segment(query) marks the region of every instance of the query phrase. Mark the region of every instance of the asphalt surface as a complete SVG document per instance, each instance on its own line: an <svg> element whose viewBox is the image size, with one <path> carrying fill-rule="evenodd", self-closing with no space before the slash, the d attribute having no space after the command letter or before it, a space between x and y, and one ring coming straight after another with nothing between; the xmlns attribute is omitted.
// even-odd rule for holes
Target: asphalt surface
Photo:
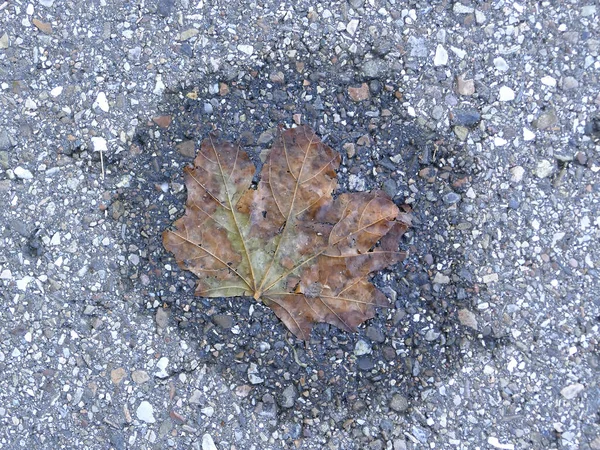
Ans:
<svg viewBox="0 0 600 450"><path fill-rule="evenodd" d="M546 2L356 1L347 2L222 2L170 0L128 2L40 0L32 3L0 0L0 361L0 448L179 449L600 449L599 323L600 319L600 5L593 1ZM161 233L183 213L186 194L181 169L192 161L196 146L210 131L244 146L258 163L280 128L308 123L326 143L341 153L340 192L384 189L398 205L411 206L414 221L401 246L410 253L405 262L375 275L374 282L392 303L353 335L323 324L316 326L307 346L293 337L268 309L249 298L207 299L194 297L194 276L180 270L161 244Z"/></svg>

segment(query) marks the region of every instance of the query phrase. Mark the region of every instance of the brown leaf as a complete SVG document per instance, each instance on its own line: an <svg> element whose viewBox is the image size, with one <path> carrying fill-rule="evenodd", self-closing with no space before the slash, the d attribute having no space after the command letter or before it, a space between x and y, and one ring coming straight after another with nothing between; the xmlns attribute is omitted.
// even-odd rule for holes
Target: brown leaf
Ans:
<svg viewBox="0 0 600 450"><path fill-rule="evenodd" d="M203 141L193 167L184 168L188 196L185 215L174 223L174 228L163 233L164 247L175 255L179 266L199 276L196 295L208 297L250 296L272 308L276 314L297 337L308 340L314 322L326 322L348 331L355 331L359 324L374 316L375 307L388 305L387 298L370 283L368 274L405 259L405 253L397 251L399 240L410 224L410 215L401 212L384 192L345 193L333 199L332 194L337 185L336 172L340 162L339 154L321 142L308 127L304 126L281 132L269 152L261 173L262 178L256 190L250 189L256 169L246 153L239 146L226 142L217 142L211 137Z"/></svg>

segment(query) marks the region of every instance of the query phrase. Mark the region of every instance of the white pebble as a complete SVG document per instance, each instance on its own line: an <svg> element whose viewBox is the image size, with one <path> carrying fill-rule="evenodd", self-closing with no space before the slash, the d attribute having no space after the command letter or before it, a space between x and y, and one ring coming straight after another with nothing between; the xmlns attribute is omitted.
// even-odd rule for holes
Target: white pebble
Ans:
<svg viewBox="0 0 600 450"><path fill-rule="evenodd" d="M447 64L448 60L448 53L442 45L443 44L438 44L436 50L434 60L434 65L437 66L443 66Z"/></svg>
<svg viewBox="0 0 600 450"><path fill-rule="evenodd" d="M147 423L155 423L156 421L153 415L153 406L147 401L142 401L136 410L136 414L138 419Z"/></svg>
<svg viewBox="0 0 600 450"><path fill-rule="evenodd" d="M507 141L504 139L500 137L494 137L494 145L498 147L503 146L507 144Z"/></svg>
<svg viewBox="0 0 600 450"><path fill-rule="evenodd" d="M17 288L22 291L26 291L28 285L33 279L33 278L29 276L26 276L20 280L16 280Z"/></svg>
<svg viewBox="0 0 600 450"><path fill-rule="evenodd" d="M165 357L161 357L163 358L160 358L156 365L156 368L160 370L153 375L159 378L165 378L169 376L168 372L166 370L167 367L169 362L169 358Z"/></svg>
<svg viewBox="0 0 600 450"><path fill-rule="evenodd" d="M524 141L530 141L534 139L536 134L527 128L523 128L523 137Z"/></svg>
<svg viewBox="0 0 600 450"><path fill-rule="evenodd" d="M21 179L32 179L33 175L29 170L24 168L20 166L18 166L14 169L13 173L14 171L15 176Z"/></svg>
<svg viewBox="0 0 600 450"><path fill-rule="evenodd" d="M243 44L239 44L237 47L238 50L243 53L249 56L253 55L254 49L252 45Z"/></svg>
<svg viewBox="0 0 600 450"><path fill-rule="evenodd" d="M107 151L107 143L105 139L101 137L92 137L91 139L93 147L95 151Z"/></svg>
<svg viewBox="0 0 600 450"><path fill-rule="evenodd" d="M561 394L564 398L569 400L573 399L579 395L584 389L586 387L580 383L575 383L568 386L567 386L561 390Z"/></svg>
<svg viewBox="0 0 600 450"><path fill-rule="evenodd" d="M540 160L536 166L535 173L539 178L545 178L549 176L553 173L554 169L554 167L550 161L546 160Z"/></svg>
<svg viewBox="0 0 600 450"><path fill-rule="evenodd" d="M349 22L346 26L346 31L352 36L354 36L357 30L359 24L359 20L357 19L353 19L349 21Z"/></svg>
<svg viewBox="0 0 600 450"><path fill-rule="evenodd" d="M165 86L162 80L162 75L157 73L156 78L155 86L153 92L153 93L157 95L161 95L164 91L165 90Z"/></svg>
<svg viewBox="0 0 600 450"><path fill-rule="evenodd" d="M554 78L550 76L545 76L541 78L542 85L543 84L550 87L556 87L557 83L557 80Z"/></svg>
<svg viewBox="0 0 600 450"><path fill-rule="evenodd" d="M494 58L493 63L497 70L504 72L506 72L509 68L508 64L507 63L504 58L500 57L496 57L498 58Z"/></svg>
<svg viewBox="0 0 600 450"><path fill-rule="evenodd" d="M218 450L210 434L204 434L202 438L202 450Z"/></svg>
<svg viewBox="0 0 600 450"><path fill-rule="evenodd" d="M521 166L516 166L510 169L511 175L511 181L517 183L521 181L523 177L525 171L523 167Z"/></svg>
<svg viewBox="0 0 600 450"><path fill-rule="evenodd" d="M510 87L506 86L502 86L499 91L499 101L508 102L506 101L511 101L515 99L515 94L513 90Z"/></svg>
<svg viewBox="0 0 600 450"><path fill-rule="evenodd" d="M0 274L0 279L7 280L13 279L12 278L12 274L10 270L8 269L4 269Z"/></svg>
<svg viewBox="0 0 600 450"><path fill-rule="evenodd" d="M108 102L107 98L104 92L99 92L96 99L96 102L95 102L100 109L105 112L108 112L110 108Z"/></svg>
<svg viewBox="0 0 600 450"><path fill-rule="evenodd" d="M57 86L50 91L50 95L55 98L59 96L63 91L63 87L61 86Z"/></svg>

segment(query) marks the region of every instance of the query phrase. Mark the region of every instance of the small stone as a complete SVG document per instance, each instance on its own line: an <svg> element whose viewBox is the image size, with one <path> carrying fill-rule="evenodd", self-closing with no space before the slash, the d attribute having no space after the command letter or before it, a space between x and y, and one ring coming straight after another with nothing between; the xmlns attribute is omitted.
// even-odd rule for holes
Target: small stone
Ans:
<svg viewBox="0 0 600 450"><path fill-rule="evenodd" d="M585 388L583 384L579 383L575 383L565 387L561 390L561 395L566 399L571 400L577 397Z"/></svg>
<svg viewBox="0 0 600 450"><path fill-rule="evenodd" d="M385 340L385 336L383 332L380 328L372 326L368 326L366 331L366 335L371 341L379 343L383 343Z"/></svg>
<svg viewBox="0 0 600 450"><path fill-rule="evenodd" d="M42 32L49 35L52 34L52 27L50 23L43 22L38 19L34 18L32 21L33 25L37 28Z"/></svg>
<svg viewBox="0 0 600 450"><path fill-rule="evenodd" d="M562 83L562 89L565 90L569 90L574 89L579 87L579 83L578 80L571 76L568 76L563 78Z"/></svg>
<svg viewBox="0 0 600 450"><path fill-rule="evenodd" d="M445 203L450 205L458 203L461 199L460 195L454 192L450 192L446 194L445 194L442 199Z"/></svg>
<svg viewBox="0 0 600 450"><path fill-rule="evenodd" d="M147 401L142 401L138 407L136 411L136 415L138 419L144 422L149 423L155 423L156 421L153 415L153 406Z"/></svg>
<svg viewBox="0 0 600 450"><path fill-rule="evenodd" d="M237 386L235 389L235 393L238 397L243 398L247 397L249 395L253 388L249 385L245 384L246 385Z"/></svg>
<svg viewBox="0 0 600 450"><path fill-rule="evenodd" d="M254 48L252 45L244 44L239 44L237 47L238 50L243 53L247 55L247 56L251 56L254 52Z"/></svg>
<svg viewBox="0 0 600 450"><path fill-rule="evenodd" d="M10 270L8 269L4 269L0 274L0 279L5 280L11 280L12 278L12 274Z"/></svg>
<svg viewBox="0 0 600 450"><path fill-rule="evenodd" d="M283 84L285 80L285 77L283 73L284 72L278 71L270 74L269 78L271 82L281 84Z"/></svg>
<svg viewBox="0 0 600 450"><path fill-rule="evenodd" d="M157 377L160 378L166 378L170 375L169 374L166 370L167 367L169 362L169 358L165 357L161 357L157 363L156 364L156 368L159 370L153 374Z"/></svg>
<svg viewBox="0 0 600 450"><path fill-rule="evenodd" d="M192 140L186 140L175 146L177 150L181 155L185 156L189 158L194 158L196 153L195 144L196 143Z"/></svg>
<svg viewBox="0 0 600 450"><path fill-rule="evenodd" d="M168 308L162 308L162 307L157 309L155 317L155 320L159 329L163 329L167 327L169 322L170 313L170 309Z"/></svg>
<svg viewBox="0 0 600 450"><path fill-rule="evenodd" d="M203 108L205 113L208 114L212 114L214 109L211 103L207 102L205 102Z"/></svg>
<svg viewBox="0 0 600 450"><path fill-rule="evenodd" d="M29 110L37 110L37 105L35 101L30 97L28 97L25 102L25 108Z"/></svg>
<svg viewBox="0 0 600 450"><path fill-rule="evenodd" d="M361 356L357 358L357 365L359 369L359 370L366 371L373 369L375 365L373 360L371 357L367 356Z"/></svg>
<svg viewBox="0 0 600 450"><path fill-rule="evenodd" d="M556 79L550 76L545 76L541 78L542 85L543 84L549 87L556 87L557 83Z"/></svg>
<svg viewBox="0 0 600 450"><path fill-rule="evenodd" d="M357 19L353 19L349 21L345 28L348 33L352 36L354 36L355 35L359 24L359 20Z"/></svg>
<svg viewBox="0 0 600 450"><path fill-rule="evenodd" d="M346 151L348 159L349 158L353 158L355 155L356 154L355 145L354 143L347 143L343 145L344 150Z"/></svg>
<svg viewBox="0 0 600 450"><path fill-rule="evenodd" d="M382 76L386 70L387 67L384 61L377 59L373 59L365 62L362 67L362 71L363 75L367 78L378 78Z"/></svg>
<svg viewBox="0 0 600 450"><path fill-rule="evenodd" d="M94 150L95 151L107 151L107 141L102 137L92 137L91 139Z"/></svg>
<svg viewBox="0 0 600 450"><path fill-rule="evenodd" d="M481 120L481 116L479 112L474 108L464 108L462 109L456 109L451 112L450 117L454 125L470 127L476 126Z"/></svg>
<svg viewBox="0 0 600 450"><path fill-rule="evenodd" d="M248 376L248 378L251 384L259 384L264 382L264 379L258 376L258 369L256 363L251 363L249 368L247 372Z"/></svg>
<svg viewBox="0 0 600 450"><path fill-rule="evenodd" d="M4 33L0 38L0 49L7 49L9 46L9 38L7 33Z"/></svg>
<svg viewBox="0 0 600 450"><path fill-rule="evenodd" d="M186 41L198 35L199 34L199 30L195 28L191 28L181 32L178 37L179 41Z"/></svg>
<svg viewBox="0 0 600 450"><path fill-rule="evenodd" d="M111 371L111 380L114 384L118 384L125 378L126 374L126 373L125 369L120 367Z"/></svg>
<svg viewBox="0 0 600 450"><path fill-rule="evenodd" d="M440 272L437 272L434 278L433 283L436 284L448 284L450 281L450 277Z"/></svg>
<svg viewBox="0 0 600 450"><path fill-rule="evenodd" d="M596 5L590 4L592 5L587 5L582 7L581 12L581 16L583 17L587 17L596 15Z"/></svg>
<svg viewBox="0 0 600 450"><path fill-rule="evenodd" d="M54 98L58 97L63 91L63 87L61 86L57 86L50 91L50 95Z"/></svg>
<svg viewBox="0 0 600 450"><path fill-rule="evenodd" d="M453 8L453 12L459 14L470 14L474 12L474 8L469 6L464 5L458 1L454 4Z"/></svg>
<svg viewBox="0 0 600 450"><path fill-rule="evenodd" d="M461 126L454 126L453 130L455 134L460 141L466 141L469 131L467 127Z"/></svg>
<svg viewBox="0 0 600 450"><path fill-rule="evenodd" d="M530 141L534 139L535 139L535 133L530 130L527 128L523 128L523 137L524 141Z"/></svg>
<svg viewBox="0 0 600 450"><path fill-rule="evenodd" d="M537 177L542 179L547 177L551 175L552 174L554 170L554 166L550 161L546 160L542 160L537 163L535 170L534 171L534 172Z"/></svg>
<svg viewBox="0 0 600 450"><path fill-rule="evenodd" d="M478 330L478 323L476 317L474 313L467 309L462 309L458 311L458 318L460 322L463 326L467 326L473 329Z"/></svg>
<svg viewBox="0 0 600 450"><path fill-rule="evenodd" d="M487 284L491 283L496 282L499 280L499 277L497 273L490 273L492 274L487 274L482 276L482 281Z"/></svg>
<svg viewBox="0 0 600 450"><path fill-rule="evenodd" d="M139 60L141 56L142 49L139 45L135 47L127 50L128 58L132 61L139 61Z"/></svg>
<svg viewBox="0 0 600 450"><path fill-rule="evenodd" d="M110 108L108 102L107 98L104 92L99 92L96 99L95 103L102 111L107 112L108 112Z"/></svg>
<svg viewBox="0 0 600 450"><path fill-rule="evenodd" d="M434 58L434 66L445 66L448 62L448 53L444 47L443 48L442 44L438 44L436 48L436 50Z"/></svg>
<svg viewBox="0 0 600 450"><path fill-rule="evenodd" d="M410 57L428 57L428 51L425 39L423 38L419 38L412 36L408 38L408 42L411 46Z"/></svg>
<svg viewBox="0 0 600 450"><path fill-rule="evenodd" d="M283 408L289 409L293 407L295 403L297 396L298 396L296 388L292 385L289 385L282 391L279 397L279 405Z"/></svg>
<svg viewBox="0 0 600 450"><path fill-rule="evenodd" d="M498 96L499 101L508 102L506 101L511 101L515 99L515 94L513 90L510 87L506 86L502 86L499 91L499 98Z"/></svg>
<svg viewBox="0 0 600 450"><path fill-rule="evenodd" d="M391 400L389 405L391 409L397 412L405 412L408 408L409 406L408 401L405 397L400 394L394 394Z"/></svg>
<svg viewBox="0 0 600 450"><path fill-rule="evenodd" d="M437 168L431 167L427 167L425 168L420 170L418 174L421 178L425 179L428 183L434 183L438 172Z"/></svg>
<svg viewBox="0 0 600 450"><path fill-rule="evenodd" d="M231 329L233 325L233 319L231 316L223 314L217 314L211 317L211 319L214 324L223 329Z"/></svg>
<svg viewBox="0 0 600 450"><path fill-rule="evenodd" d="M472 79L468 80L464 79L464 74L457 77L457 90L458 94L465 96L471 96L474 94L475 90L474 80Z"/></svg>
<svg viewBox="0 0 600 450"><path fill-rule="evenodd" d="M170 115L160 115L162 116L157 116L152 118L152 121L157 125L162 128L168 128L170 125L172 121L172 116Z"/></svg>
<svg viewBox="0 0 600 450"><path fill-rule="evenodd" d="M17 166L13 171L15 176L20 179L31 179L33 178L33 174L29 170L22 167L21 166Z"/></svg>
<svg viewBox="0 0 600 450"><path fill-rule="evenodd" d="M132 380L137 384L143 384L149 381L150 377L146 371L140 370L135 370L137 371L132 372Z"/></svg>
<svg viewBox="0 0 600 450"><path fill-rule="evenodd" d="M219 94L220 96L224 96L228 94L230 91L229 87L226 83L222 82L220 82L219 85Z"/></svg>
<svg viewBox="0 0 600 450"><path fill-rule="evenodd" d="M538 117L532 124L533 127L539 130L543 130L552 127L557 124L558 118L554 109L550 109L538 115Z"/></svg>
<svg viewBox="0 0 600 450"><path fill-rule="evenodd" d="M358 340L355 345L354 352L355 356L360 356L368 354L370 354L372 350L370 344L363 340Z"/></svg>
<svg viewBox="0 0 600 450"><path fill-rule="evenodd" d="M369 88L367 83L363 83L360 87L348 87L348 93L350 97L353 101L358 102L366 100L370 97L370 93Z"/></svg>
<svg viewBox="0 0 600 450"><path fill-rule="evenodd" d="M0 150L9 150L13 145L9 133L5 130L0 130Z"/></svg>
<svg viewBox="0 0 600 450"><path fill-rule="evenodd" d="M476 23L480 25L486 22L486 17L484 13L481 11L477 10L476 9L475 14Z"/></svg>
<svg viewBox="0 0 600 450"><path fill-rule="evenodd" d="M262 132L257 141L258 146L259 145L263 145L268 144L273 141L276 135L277 135L277 130L274 128L272 128Z"/></svg>
<svg viewBox="0 0 600 450"><path fill-rule="evenodd" d="M202 450L218 450L215 444L211 435L209 434L204 434L202 438Z"/></svg>
<svg viewBox="0 0 600 450"><path fill-rule="evenodd" d="M525 171L523 167L521 166L516 166L510 169L511 175L511 182L518 183L522 180Z"/></svg>
<svg viewBox="0 0 600 450"><path fill-rule="evenodd" d="M161 74L157 74L156 76L154 90L153 88L153 93L156 95L162 95L166 87L162 79L162 75Z"/></svg>
<svg viewBox="0 0 600 450"><path fill-rule="evenodd" d="M494 58L493 63L496 69L502 72L505 72L509 70L509 67L507 63L504 58L500 57L496 57L498 58Z"/></svg>
<svg viewBox="0 0 600 450"><path fill-rule="evenodd" d="M583 152L579 151L575 156L575 158L580 165L584 166L586 165L588 160L587 155Z"/></svg>

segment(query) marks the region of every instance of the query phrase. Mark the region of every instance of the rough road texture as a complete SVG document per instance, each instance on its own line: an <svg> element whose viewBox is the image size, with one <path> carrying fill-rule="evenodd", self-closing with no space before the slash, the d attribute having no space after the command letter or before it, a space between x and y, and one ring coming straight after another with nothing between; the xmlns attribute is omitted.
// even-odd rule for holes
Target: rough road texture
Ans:
<svg viewBox="0 0 600 450"><path fill-rule="evenodd" d="M409 448L600 449L599 325L600 311L600 93L600 7L593 0L556 2L351 0L347 2L221 2L170 0L128 2L40 0L35 2L0 1L0 205L0 448L177 449L402 449ZM402 245L411 253L404 263L378 274L374 281L393 303L353 335L325 325L316 326L307 347L291 336L270 311L250 299L220 300L193 297L194 278L179 269L160 243L160 232L182 214L185 196L181 169L192 160L196 144L213 129L254 151L255 161L276 135L278 125L309 124L329 146L341 151L340 192L384 189L398 203L412 205L415 224Z"/></svg>

